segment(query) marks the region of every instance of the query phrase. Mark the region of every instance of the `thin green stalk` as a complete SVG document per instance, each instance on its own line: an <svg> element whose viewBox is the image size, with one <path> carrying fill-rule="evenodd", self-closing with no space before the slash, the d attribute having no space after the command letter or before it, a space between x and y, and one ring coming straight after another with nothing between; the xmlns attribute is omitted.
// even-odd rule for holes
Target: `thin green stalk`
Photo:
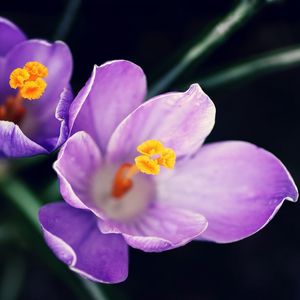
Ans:
<svg viewBox="0 0 300 300"><path fill-rule="evenodd" d="M106 300L106 298L102 292L97 286L97 285L90 281L80 278L80 280L82 284L89 292L92 296L94 300Z"/></svg>
<svg viewBox="0 0 300 300"><path fill-rule="evenodd" d="M245 0L243 1L239 1L235 7L217 23L213 27L210 31L194 44L184 55L180 61L176 63L176 65L157 81L149 90L149 98L163 91L167 88L190 66L196 61L200 61L201 60L218 46L225 41L240 27L265 3L272 1L252 0Z"/></svg>
<svg viewBox="0 0 300 300"><path fill-rule="evenodd" d="M47 249L39 234L35 239L33 246L37 253L46 263L69 287L79 299L106 300L103 294L99 291L102 296L100 299L95 292L101 287L91 282L89 285L83 284L83 279L79 278L66 269L51 253L48 249ZM40 226L38 219L38 212L40 205L40 203L33 194L22 182L15 178L7 176L5 179L0 179L0 190L2 194L6 196L15 207L19 209L25 218L32 224L34 229L40 233L41 233ZM92 288L90 287L96 285Z"/></svg>
<svg viewBox="0 0 300 300"><path fill-rule="evenodd" d="M20 256L14 256L10 260L6 262L2 272L2 276L0 284L0 300L18 300L25 277L26 265L24 259Z"/></svg>
<svg viewBox="0 0 300 300"><path fill-rule="evenodd" d="M45 192L42 194L44 195L43 198L50 202L55 201L57 201L61 199L59 188L58 179L54 179L56 180L51 181L47 187L45 188Z"/></svg>
<svg viewBox="0 0 300 300"><path fill-rule="evenodd" d="M1 181L1 192L7 196L10 200L13 205L17 207L31 224L38 230L40 231L40 226L37 218L40 205L39 201L35 197L27 188L23 183L15 178L7 177Z"/></svg>
<svg viewBox="0 0 300 300"><path fill-rule="evenodd" d="M229 84L235 81L239 81L244 80L263 75L273 72L295 67L300 66L300 44L292 47L266 53L257 57L238 63L234 65L218 71L213 72L212 74L200 79L195 81L198 82L205 88L217 88L226 84Z"/></svg>
<svg viewBox="0 0 300 300"><path fill-rule="evenodd" d="M55 33L53 37L54 39L55 40L64 40L68 34L71 28L74 21L76 15L79 9L81 4L81 0L68 0L67 6L66 7L62 18L60 24L59 24Z"/></svg>

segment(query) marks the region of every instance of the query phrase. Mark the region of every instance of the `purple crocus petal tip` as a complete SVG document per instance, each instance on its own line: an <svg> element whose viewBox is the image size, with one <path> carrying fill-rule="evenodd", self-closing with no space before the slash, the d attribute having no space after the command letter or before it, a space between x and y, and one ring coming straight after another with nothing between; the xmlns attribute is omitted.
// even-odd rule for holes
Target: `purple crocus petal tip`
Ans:
<svg viewBox="0 0 300 300"><path fill-rule="evenodd" d="M21 42L25 40L26 38L25 34L14 24L10 21L4 18L0 17L0 57L5 55L16 45Z"/></svg>
<svg viewBox="0 0 300 300"><path fill-rule="evenodd" d="M179 209L171 206L166 206L162 204L154 204L138 219L128 223L98 220L98 226L103 233L121 233L124 237L127 243L134 248L142 250L146 252L160 252L176 248L186 244L200 235L207 229L207 220L201 214L183 209Z"/></svg>
<svg viewBox="0 0 300 300"><path fill-rule="evenodd" d="M70 108L70 127L71 133L82 130L88 132L94 139L104 154L107 143L112 133L119 123L143 101L146 93L146 78L141 68L134 63L124 60L117 60L108 62L100 66L94 66L92 74L89 80L83 89L78 94ZM99 128L105 128L105 130L99 130Z"/></svg>
<svg viewBox="0 0 300 300"><path fill-rule="evenodd" d="M7 157L16 158L23 157L32 156L40 154L47 154L48 152L47 150L33 141L28 138L21 130L19 126L11 122L5 121L0 121L0 142L1 140L0 149L0 158L9 158Z"/></svg>
<svg viewBox="0 0 300 300"><path fill-rule="evenodd" d="M136 146L149 139L154 139L162 142L165 146L174 149L178 158L186 155L190 155L200 147L213 128L215 120L215 107L212 101L203 91L198 84L194 84L185 92L177 92L164 94L156 97L142 104L125 119L120 124L113 133L108 145L107 155L107 159L112 162L120 161L132 161L136 152Z"/></svg>
<svg viewBox="0 0 300 300"><path fill-rule="evenodd" d="M73 94L72 90L70 86L69 86L65 88L64 89L62 93L61 93L55 114L55 118L61 122L60 131L60 133L56 143L55 148L56 149L62 145L67 139L69 135L69 129L68 125L69 117L69 109L71 104L73 100Z"/></svg>
<svg viewBox="0 0 300 300"><path fill-rule="evenodd" d="M74 208L64 203L51 203L42 207L39 212L39 218L46 242L58 258L68 265L74 271L84 277L97 282L108 283L116 283L124 281L128 275L128 247L121 235L111 234L103 234L98 230L96 219L93 214L87 211Z"/></svg>
<svg viewBox="0 0 300 300"><path fill-rule="evenodd" d="M203 146L194 158L177 164L176 168L170 176L161 179L158 183L158 192L161 198L177 207L183 207L203 214L208 220L208 229L198 238L221 243L227 243L237 241L252 235L264 227L275 215L285 200L296 201L298 197L298 192L295 183L285 167L275 156L265 150L247 142L231 141L210 144Z"/></svg>

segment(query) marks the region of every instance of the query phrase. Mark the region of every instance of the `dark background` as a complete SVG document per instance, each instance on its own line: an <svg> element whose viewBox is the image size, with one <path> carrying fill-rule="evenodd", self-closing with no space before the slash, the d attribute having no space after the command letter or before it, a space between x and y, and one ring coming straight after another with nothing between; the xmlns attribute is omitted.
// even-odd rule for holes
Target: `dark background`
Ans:
<svg viewBox="0 0 300 300"><path fill-rule="evenodd" d="M300 299L300 205L286 202L271 223L256 235L236 243L224 245L196 242L175 250L158 254L149 254L134 250L130 251L130 270L128 280L121 284L105 288L111 299L153 300L170 299L204 300L231 299ZM132 60L143 68L150 84L171 64L178 53L215 20L231 9L235 2L215 0L203 1L113 0L99 1L83 1L72 28L66 39L74 55L74 65L73 85L75 92L84 84L91 72L93 64L100 64L106 61L119 58ZM216 89L204 89L216 104L217 110L216 126L208 141L240 139L252 142L271 151L285 163L299 186L300 181L299 128L300 99L299 95L300 67L232 84ZM200 65L195 65L192 72L187 72L169 89L180 89L184 83L191 82L221 67L262 52L300 43L300 2L287 0L267 6L254 17ZM0 1L0 15L10 19L21 27L30 38L40 37L51 40L61 19L67 1ZM33 253L6 246L0 246L0 268L6 260L14 261L15 252L25 258L26 277L20 298L33 300L76 299L73 295ZM51 161L43 166L42 172L48 175L51 171ZM35 169L28 176L33 179L41 174L41 169Z"/></svg>

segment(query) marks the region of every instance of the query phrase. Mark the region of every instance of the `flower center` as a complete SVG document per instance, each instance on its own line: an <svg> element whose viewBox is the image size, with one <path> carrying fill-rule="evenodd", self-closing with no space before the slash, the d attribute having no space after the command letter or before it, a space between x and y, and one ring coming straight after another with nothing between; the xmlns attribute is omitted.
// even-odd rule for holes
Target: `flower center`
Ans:
<svg viewBox="0 0 300 300"><path fill-rule="evenodd" d="M24 106L24 99L31 100L36 100L40 98L43 94L46 88L47 84L43 78L48 77L48 69L42 64L36 61L31 62L27 62L23 68L17 68L12 71L10 75L9 85L13 89L18 89L18 93L14 96L8 96L4 104L0 105L0 120L10 121L18 124L23 120L26 110Z"/></svg>
<svg viewBox="0 0 300 300"><path fill-rule="evenodd" d="M136 156L134 164L126 163L122 164L116 173L113 184L111 193L114 198L119 199L125 194L132 188L133 184L132 178L140 172L150 175L158 175L160 171L160 167L162 166L169 169L173 169L175 165L176 159L176 155L173 149L164 147L162 143L156 140L147 140L141 144L137 147L137 151L143 155Z"/></svg>

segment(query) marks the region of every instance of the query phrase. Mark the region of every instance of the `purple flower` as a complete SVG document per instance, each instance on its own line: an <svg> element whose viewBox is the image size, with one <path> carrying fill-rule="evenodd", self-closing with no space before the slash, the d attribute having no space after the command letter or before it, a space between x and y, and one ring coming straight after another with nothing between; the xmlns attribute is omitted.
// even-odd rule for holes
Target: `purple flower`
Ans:
<svg viewBox="0 0 300 300"><path fill-rule="evenodd" d="M142 104L146 93L146 81L142 70L133 63L126 61L112 61L94 69L90 79L71 105L69 123L72 135L62 148L54 167L59 176L61 192L66 203L52 203L41 208L39 217L47 243L60 259L81 275L95 281L114 283L126 280L128 269L128 245L149 252L159 252L182 246L193 240L206 240L221 243L227 243L240 240L253 234L265 226L272 218L285 200L296 201L298 194L295 184L282 163L270 153L247 142L235 141L220 142L202 146L203 142L213 128L215 117L215 105L197 84L193 85L185 93L175 92L158 96Z"/></svg>
<svg viewBox="0 0 300 300"><path fill-rule="evenodd" d="M8 20L0 18L0 142L0 157L24 157L48 153L54 150L64 142L68 135L67 112L73 97L69 85L72 69L72 57L68 46L60 41L51 44L43 40L27 40L21 30Z"/></svg>

